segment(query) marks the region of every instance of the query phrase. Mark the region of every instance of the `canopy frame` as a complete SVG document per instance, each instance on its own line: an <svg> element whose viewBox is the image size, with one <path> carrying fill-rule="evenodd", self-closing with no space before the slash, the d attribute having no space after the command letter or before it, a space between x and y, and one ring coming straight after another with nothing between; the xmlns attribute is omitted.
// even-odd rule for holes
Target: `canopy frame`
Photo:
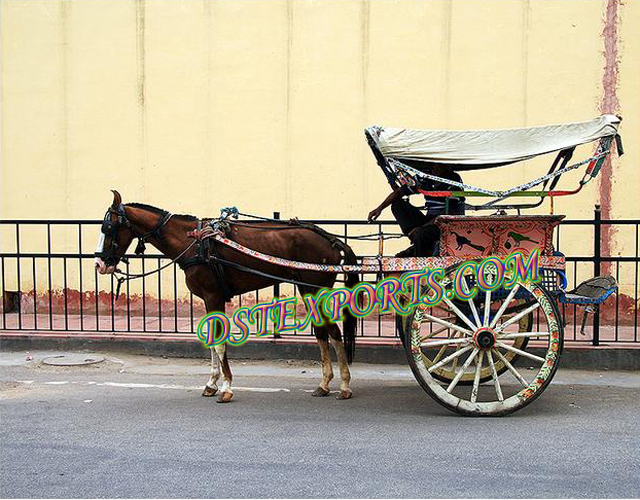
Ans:
<svg viewBox="0 0 640 500"><path fill-rule="evenodd" d="M606 158L611 152L612 143L615 138L618 155L622 156L623 150L620 135L616 133L599 138L595 153L587 159L571 165L567 165L572 158L577 144L558 151L546 175L504 191L493 191L453 181L424 172L406 163L421 164L427 167L439 164L431 162L404 161L384 156L373 128L366 128L365 135L367 142L392 189L405 185L415 185L418 177L424 177L457 188L445 191L429 191L417 190L423 195L433 197L492 197L496 199L480 205L465 204L467 209L475 210L496 209L528 209L540 206L548 196L553 201L554 197L571 195L579 192L586 183L597 176ZM561 175L587 164L589 164L577 188L570 190L556 190ZM539 197L538 202L514 204L499 203L510 197L530 197ZM495 164L486 164L480 168L493 168L516 162ZM542 183L542 190L533 191L529 189ZM450 168L455 169L453 165L444 165Z"/></svg>

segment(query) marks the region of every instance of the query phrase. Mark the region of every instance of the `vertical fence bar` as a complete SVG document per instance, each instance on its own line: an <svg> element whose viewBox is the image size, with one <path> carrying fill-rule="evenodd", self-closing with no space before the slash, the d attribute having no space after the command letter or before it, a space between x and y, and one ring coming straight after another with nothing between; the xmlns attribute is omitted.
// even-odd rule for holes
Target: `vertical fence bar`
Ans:
<svg viewBox="0 0 640 500"><path fill-rule="evenodd" d="M3 255L0 262L1 269L2 287L2 308L3 328L5 329L7 328L6 323L6 306L5 295L6 297L5 288L5 260Z"/></svg>
<svg viewBox="0 0 640 500"><path fill-rule="evenodd" d="M16 269L17 271L17 276L18 298L18 328L22 330L21 299L21 283L20 260L20 234L19 223L16 223L16 241L17 263Z"/></svg>
<svg viewBox="0 0 640 500"><path fill-rule="evenodd" d="M276 283L273 287L273 295L275 299L279 299L281 294L280 283ZM280 220L280 212L278 211L274 211L273 214L273 218L277 220ZM281 338L281 334L274 329L273 337L276 338Z"/></svg>
<svg viewBox="0 0 640 500"><path fill-rule="evenodd" d="M48 255L47 259L48 275L48 294L49 316L49 329L54 330L53 322L52 301L52 279L51 262L52 264L51 255L51 227L50 223L47 223L47 241Z"/></svg>
<svg viewBox="0 0 640 500"><path fill-rule="evenodd" d="M63 284L64 290L63 288L64 306L64 318L65 330L69 330L68 317L68 293L67 288L68 290L67 273L67 259L65 256L63 259Z"/></svg>
<svg viewBox="0 0 640 500"><path fill-rule="evenodd" d="M194 320L193 299L193 294L190 290L189 293L189 297L190 317L190 333L194 333Z"/></svg>
<svg viewBox="0 0 640 500"><path fill-rule="evenodd" d="M131 310L130 305L131 307L130 298L130 280L126 280L126 288L127 300L126 304L127 316L127 331L131 331ZM126 265L126 270L127 274L130 274L130 265L128 261L125 265Z"/></svg>
<svg viewBox="0 0 640 500"><path fill-rule="evenodd" d="M178 325L178 312L177 289L177 266L174 262L173 266L173 270L174 298L174 326L175 332L179 332Z"/></svg>
<svg viewBox="0 0 640 500"><path fill-rule="evenodd" d="M158 281L158 320L159 322L158 327L158 331L162 333L162 307L161 303L162 299L161 278L161 259L160 256L157 260L158 272L157 283Z"/></svg>
<svg viewBox="0 0 640 500"><path fill-rule="evenodd" d="M115 305L114 282L114 276L112 273L110 276L110 302L111 324L111 331L115 331L115 316L114 311Z"/></svg>
<svg viewBox="0 0 640 500"><path fill-rule="evenodd" d="M640 228L640 224L636 223L635 226L635 268L634 291L634 342L638 342L638 290L639 268L640 261L638 260L640 248L639 241Z"/></svg>
<svg viewBox="0 0 640 500"><path fill-rule="evenodd" d="M145 272L145 260L144 255L141 256L142 276L142 299L143 321L143 332L147 332L146 325L146 277L144 276Z"/></svg>
<svg viewBox="0 0 640 500"><path fill-rule="evenodd" d="M82 245L82 223L78 223L78 236L79 268L79 301L80 323L80 330L84 332L84 324L83 297L83 268Z"/></svg>
<svg viewBox="0 0 640 500"><path fill-rule="evenodd" d="M34 313L34 330L38 330L37 313L37 300L36 267L36 257L32 257L32 269L33 287L34 297L33 301Z"/></svg>
<svg viewBox="0 0 640 500"><path fill-rule="evenodd" d="M276 299L280 298L280 283L276 283L273 288L273 294ZM274 211L273 214L273 219L278 220L280 220L280 212L278 211Z"/></svg>
<svg viewBox="0 0 640 500"><path fill-rule="evenodd" d="M96 331L100 331L99 320L99 292L98 279L97 268L94 267L94 272L95 294L95 300L96 322Z"/></svg>
<svg viewBox="0 0 640 500"><path fill-rule="evenodd" d="M594 275L599 277L601 270L601 206L596 203L594 213ZM594 313L593 326L593 339L592 343L595 347L599 345L599 331L600 323L599 308L596 308L596 312Z"/></svg>

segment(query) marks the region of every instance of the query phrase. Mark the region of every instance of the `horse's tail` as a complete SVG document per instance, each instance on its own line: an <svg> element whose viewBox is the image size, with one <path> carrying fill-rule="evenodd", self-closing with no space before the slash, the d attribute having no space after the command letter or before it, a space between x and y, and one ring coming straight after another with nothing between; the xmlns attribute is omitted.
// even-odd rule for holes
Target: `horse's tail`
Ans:
<svg viewBox="0 0 640 500"><path fill-rule="evenodd" d="M345 314L343 324L343 335L347 358L348 363L351 364L353 360L356 346L357 319L348 308L345 308ZM357 258L350 246L341 241L341 249L344 255L344 264L357 264ZM345 287L352 288L359 283L360 277L357 272L346 273Z"/></svg>

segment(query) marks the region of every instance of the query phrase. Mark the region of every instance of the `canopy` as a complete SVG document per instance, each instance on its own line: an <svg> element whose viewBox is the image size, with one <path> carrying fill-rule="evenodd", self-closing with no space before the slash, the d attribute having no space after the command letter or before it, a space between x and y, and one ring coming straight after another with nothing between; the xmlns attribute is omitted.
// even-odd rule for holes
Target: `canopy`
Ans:
<svg viewBox="0 0 640 500"><path fill-rule="evenodd" d="M603 115L590 121L538 127L513 129L469 131L419 130L374 126L367 129L384 157L455 166L460 170L502 165L529 159L539 155L562 150L617 134L620 118L614 115Z"/></svg>

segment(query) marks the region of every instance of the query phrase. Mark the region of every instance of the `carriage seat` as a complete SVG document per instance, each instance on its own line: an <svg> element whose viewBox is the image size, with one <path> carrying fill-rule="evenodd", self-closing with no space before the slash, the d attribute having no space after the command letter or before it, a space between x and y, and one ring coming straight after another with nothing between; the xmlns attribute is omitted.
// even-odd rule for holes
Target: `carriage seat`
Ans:
<svg viewBox="0 0 640 500"><path fill-rule="evenodd" d="M600 304L616 291L618 287L616 280L610 276L598 276L587 280L578 285L575 289L560 296L560 302L567 304L588 305Z"/></svg>

